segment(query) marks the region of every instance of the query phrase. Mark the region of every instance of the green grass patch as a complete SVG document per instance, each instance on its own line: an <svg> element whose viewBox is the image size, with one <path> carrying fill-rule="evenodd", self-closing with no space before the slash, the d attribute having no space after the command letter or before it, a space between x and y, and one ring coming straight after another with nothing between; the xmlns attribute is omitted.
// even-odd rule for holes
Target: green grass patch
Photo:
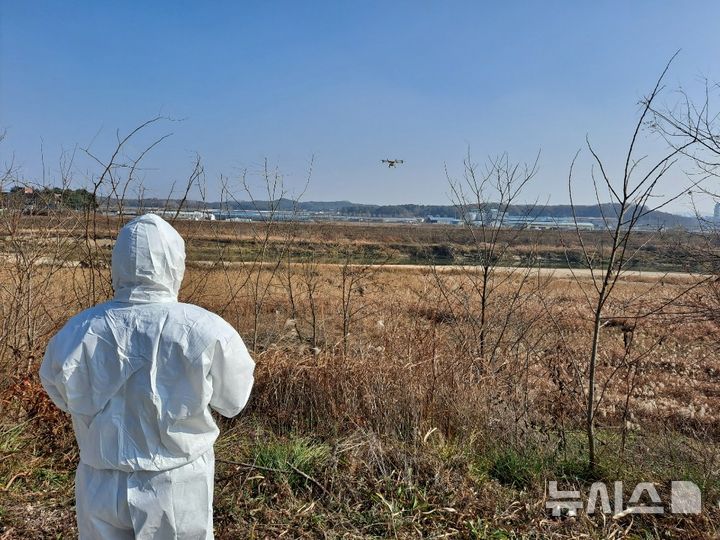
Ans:
<svg viewBox="0 0 720 540"><path fill-rule="evenodd" d="M10 453L19 452L23 446L25 441L24 434L28 422L24 422L14 425L0 425L0 452L5 454Z"/></svg>
<svg viewBox="0 0 720 540"><path fill-rule="evenodd" d="M537 452L525 452L510 448L490 452L483 460L487 476L496 480L502 485L522 490L527 489L537 483L546 467L546 462L543 455Z"/></svg>
<svg viewBox="0 0 720 540"><path fill-rule="evenodd" d="M38 487L54 489L59 489L66 488L72 481L71 475L66 471L59 471L54 469L42 467L34 470L32 476L34 481Z"/></svg>
<svg viewBox="0 0 720 540"><path fill-rule="evenodd" d="M301 473L312 476L323 467L330 455L330 449L328 445L317 443L305 437L295 437L285 440L272 440L258 443L253 449L254 465L284 474L291 487L295 488L305 486L309 480Z"/></svg>
<svg viewBox="0 0 720 540"><path fill-rule="evenodd" d="M484 520L479 518L475 520L467 522L469 537L473 539L482 540L509 540L517 537L513 533L496 527Z"/></svg>

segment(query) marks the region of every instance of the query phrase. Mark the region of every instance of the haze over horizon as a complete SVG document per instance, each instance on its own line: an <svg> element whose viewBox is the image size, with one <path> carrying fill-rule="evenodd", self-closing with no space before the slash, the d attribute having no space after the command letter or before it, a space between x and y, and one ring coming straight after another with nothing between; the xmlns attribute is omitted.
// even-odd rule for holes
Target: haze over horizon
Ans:
<svg viewBox="0 0 720 540"><path fill-rule="evenodd" d="M0 161L16 160L25 179L42 179L41 146L50 182L58 174L60 153L78 148L73 169L80 187L98 168L80 149L86 147L101 157L108 155L117 128L122 134L157 114L184 120L161 123L132 147L136 152L159 135L174 134L151 152L144 166L146 196L166 197L173 181L180 182L190 174L194 153L201 155L206 169L210 200L218 198L220 173L236 178L244 168L257 173L266 157L285 174L290 196L303 190L310 160L314 155L312 178L303 199L378 204L448 204L445 164L453 177L459 175L469 147L475 161L507 151L513 160L532 161L540 150L539 173L525 198L553 204L567 204L567 173L572 158L588 134L612 171L619 169L638 114L638 100L649 91L673 52L682 49L668 74L663 102L672 103L672 90L681 86L695 92L705 78L720 80L716 64L720 47L716 34L720 4L708 1L685 4L644 0L630 4L618 1L582 5L560 2L483 5L474 2L430 3L405 2L356 4L328 2L305 4L289 2L200 4L188 2L146 5L136 1L113 6L86 1L29 3L0 1L0 128L8 132L0 148ZM576 201L581 205L594 203L586 160L578 170ZM382 158L400 158L406 162L391 170L380 163ZM677 213L688 211L686 198L668 208ZM683 181L680 169L669 183Z"/></svg>

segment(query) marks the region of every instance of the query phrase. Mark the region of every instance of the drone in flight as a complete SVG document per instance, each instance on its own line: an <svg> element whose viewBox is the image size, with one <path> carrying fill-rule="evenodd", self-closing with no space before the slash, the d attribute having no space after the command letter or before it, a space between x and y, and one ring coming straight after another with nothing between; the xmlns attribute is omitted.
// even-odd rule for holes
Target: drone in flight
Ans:
<svg viewBox="0 0 720 540"><path fill-rule="evenodd" d="M400 159L382 159L380 163L387 164L389 168L393 168L397 165L405 163L404 162L404 160Z"/></svg>

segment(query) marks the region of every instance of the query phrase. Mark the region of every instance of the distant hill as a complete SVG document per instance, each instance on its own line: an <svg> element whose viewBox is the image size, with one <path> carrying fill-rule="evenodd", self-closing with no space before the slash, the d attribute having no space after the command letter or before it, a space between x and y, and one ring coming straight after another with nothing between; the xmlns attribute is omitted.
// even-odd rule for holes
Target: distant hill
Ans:
<svg viewBox="0 0 720 540"><path fill-rule="evenodd" d="M451 217L460 218L460 213L457 207L452 205L418 205L414 204L390 205L349 204L336 209L340 215L349 215L375 217L424 217L428 216ZM682 216L662 211L654 211L641 218L640 225L648 227L685 228L697 228L697 219L693 217ZM563 219L573 218L573 208L569 205L536 206L526 205L515 205L508 208L508 214L517 215L541 216L551 218ZM578 220L589 220L602 222L603 218L611 221L619 211L619 205L611 204L602 205L581 205L575 207L575 215ZM490 204L490 208L498 206Z"/></svg>
<svg viewBox="0 0 720 540"><path fill-rule="evenodd" d="M291 211L295 209L313 212L331 212L338 213L339 209L354 205L349 201L307 201L297 202L290 199L283 198L275 201L258 200L254 201L222 201L208 202L193 200L186 200L182 206L188 210L203 209L253 210L268 210ZM144 198L146 199L125 199L123 203L125 207L168 208L176 208L182 201L178 199ZM101 204L107 204L107 198L101 200Z"/></svg>
<svg viewBox="0 0 720 540"><path fill-rule="evenodd" d="M321 212L343 216L350 216L380 218L424 218L428 216L451 217L460 217L458 207L451 205L425 205L415 204L383 205L354 203L346 200L338 201L295 201L283 198L275 201L259 200L253 201L207 202L192 200L185 201L184 206L187 210L204 209L247 210L266 211L270 210L287 211ZM697 218L678 215L661 211L655 211L642 218L640 225L646 227L685 228L697 228ZM560 219L573 217L572 206L566 205L515 205L510 207L508 213L512 215L524 215L541 216ZM618 205L611 204L601 205L580 205L575 207L575 214L578 220L602 221L603 215L608 219L612 219L618 210ZM146 208L168 207L175 208L182 202L178 199L165 199L154 198L141 200L125 199L124 206L129 207L142 206ZM491 209L498 205L488 204ZM107 201L100 201L101 206Z"/></svg>

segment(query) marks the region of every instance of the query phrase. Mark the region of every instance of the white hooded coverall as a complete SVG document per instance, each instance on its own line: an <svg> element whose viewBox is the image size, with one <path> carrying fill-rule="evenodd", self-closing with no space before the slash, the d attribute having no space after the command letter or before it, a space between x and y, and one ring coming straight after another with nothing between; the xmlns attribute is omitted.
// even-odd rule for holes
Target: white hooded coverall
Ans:
<svg viewBox="0 0 720 540"><path fill-rule="evenodd" d="M247 402L253 382L254 363L238 333L222 318L199 307L176 301L185 268L185 243L172 226L156 215L145 215L130 222L120 231L112 255L112 280L116 297L76 315L50 340L40 372L42 383L56 406L70 413L81 456L76 476L76 509L80 539L213 539L212 514L214 463L213 445L219 431L211 415L210 408L229 418L239 413Z"/></svg>

